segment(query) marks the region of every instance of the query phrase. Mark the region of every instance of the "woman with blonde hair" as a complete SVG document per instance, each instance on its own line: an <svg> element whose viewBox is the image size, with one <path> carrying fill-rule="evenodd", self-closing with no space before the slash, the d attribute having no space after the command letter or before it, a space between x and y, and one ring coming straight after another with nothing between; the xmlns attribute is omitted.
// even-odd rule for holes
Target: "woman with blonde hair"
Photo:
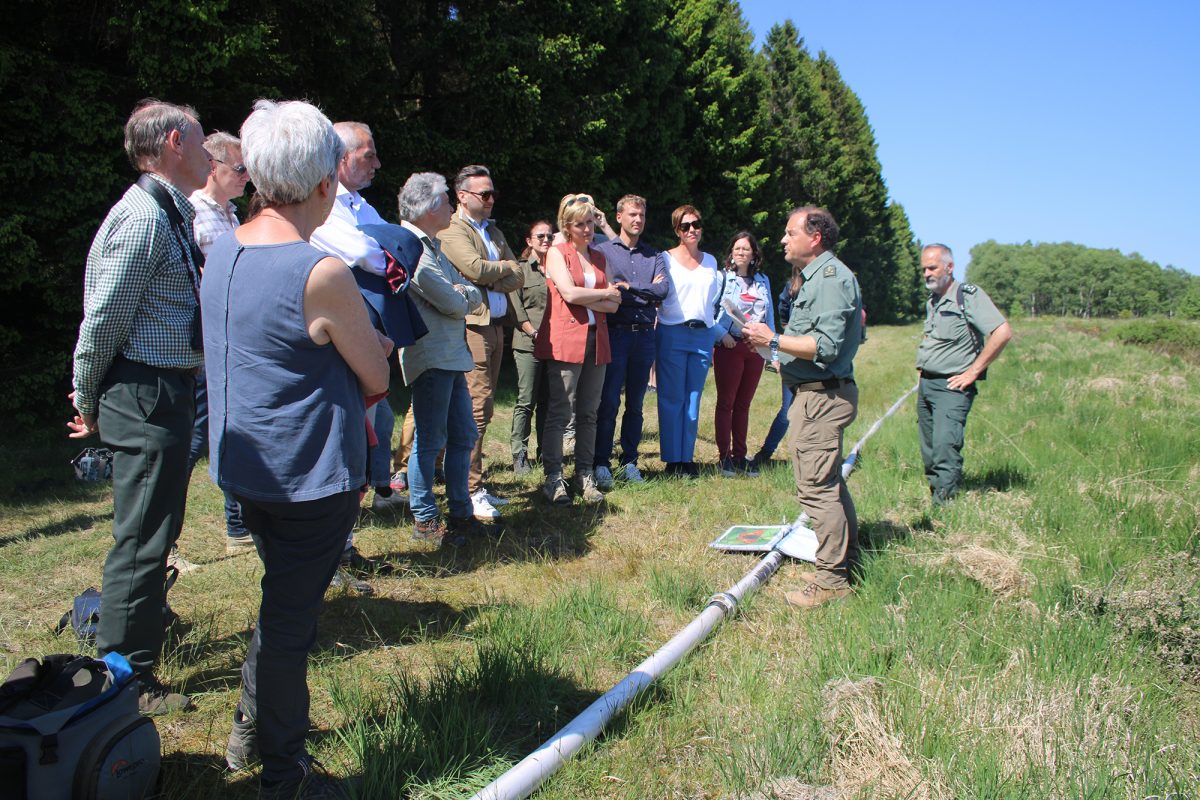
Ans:
<svg viewBox="0 0 1200 800"><path fill-rule="evenodd" d="M549 402L542 453L545 478L543 492L554 504L569 504L571 499L563 474L563 433L573 413L576 419L575 470L578 489L586 503L597 503L604 499L596 484L593 469L596 420L606 366L610 359L606 314L619 308L620 291L606 282L604 256L591 246L595 223L595 201L587 194L564 195L558 210L558 223L566 241L549 249L545 261L548 289L548 303L534 343L534 356L544 361L549 383Z"/></svg>

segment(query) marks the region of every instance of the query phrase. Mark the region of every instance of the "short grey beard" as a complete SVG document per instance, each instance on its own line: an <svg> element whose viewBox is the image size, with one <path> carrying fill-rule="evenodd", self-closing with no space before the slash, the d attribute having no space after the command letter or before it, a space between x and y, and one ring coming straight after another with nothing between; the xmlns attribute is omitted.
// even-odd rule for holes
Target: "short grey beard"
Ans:
<svg viewBox="0 0 1200 800"><path fill-rule="evenodd" d="M949 285L952 281L952 276L948 275L941 279L937 279L933 278L925 280L925 285L927 289L936 294L941 294Z"/></svg>

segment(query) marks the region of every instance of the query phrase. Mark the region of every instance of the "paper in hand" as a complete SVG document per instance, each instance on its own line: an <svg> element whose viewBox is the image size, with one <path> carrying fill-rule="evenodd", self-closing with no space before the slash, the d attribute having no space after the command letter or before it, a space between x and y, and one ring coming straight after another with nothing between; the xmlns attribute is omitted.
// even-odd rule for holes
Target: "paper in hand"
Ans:
<svg viewBox="0 0 1200 800"><path fill-rule="evenodd" d="M724 298L723 304L725 311L731 319L733 324L734 332L740 335L744 326L749 322L732 298ZM757 354L769 363L773 360L773 355L770 349L766 347L754 347Z"/></svg>

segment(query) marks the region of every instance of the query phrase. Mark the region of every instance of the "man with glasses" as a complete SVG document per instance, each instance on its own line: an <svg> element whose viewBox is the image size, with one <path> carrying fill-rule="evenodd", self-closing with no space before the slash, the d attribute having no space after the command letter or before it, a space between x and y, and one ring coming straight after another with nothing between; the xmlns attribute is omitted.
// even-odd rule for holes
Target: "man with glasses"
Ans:
<svg viewBox="0 0 1200 800"><path fill-rule="evenodd" d="M501 517L496 507L508 501L489 493L482 480L482 456L487 426L492 416L503 351L504 325L513 326L516 318L506 293L520 289L524 283L524 275L515 255L490 216L497 196L489 169L482 165L470 165L460 169L454 184L458 206L449 226L438 233L443 252L461 274L480 288L485 300L479 312L467 317L466 338L475 366L466 376L478 435L471 456L469 483L474 514L482 522L494 522Z"/></svg>
<svg viewBox="0 0 1200 800"><path fill-rule="evenodd" d="M625 411L622 419L620 466L615 476L631 482L642 482L642 477L637 467L638 450L643 428L642 408L656 351L655 324L658 309L669 291L666 266L659 252L640 239L645 223L647 208L645 198L631 194L621 197L616 206L616 217L621 233L597 246L606 257L608 280L621 291L621 305L607 320L612 360L607 368L598 410L594 461L596 482L601 490L611 489L614 477L610 463L612 457L617 415L623 390L625 395Z"/></svg>
<svg viewBox="0 0 1200 800"><path fill-rule="evenodd" d="M224 132L216 132L205 138L204 147L210 156L211 168L205 186L192 193L189 199L195 210L193 225L194 236L203 255L207 257L212 245L220 237L240 226L234 199L243 195L250 178L242 160L240 139ZM195 400L196 410L188 465L190 474L198 460L208 452L208 417L205 373L203 368L197 373ZM251 536L242 523L240 508L230 492L223 492L227 530L226 553L231 555L254 550ZM194 570L196 566L180 555L174 547L168 562L182 573Z"/></svg>
<svg viewBox="0 0 1200 800"><path fill-rule="evenodd" d="M97 434L113 452L113 543L105 562L96 647L98 654L120 653L128 659L139 681L142 713L158 714L191 706L188 697L168 691L154 676L154 665L163 647L166 564L169 550L181 530L187 487L188 452L194 418L195 373L203 362L198 297L202 258L193 239L192 223L195 211L187 196L204 185L211 171L203 131L193 108L147 99L137 106L125 125L125 150L139 177L107 214L94 239L86 260L82 321L74 354L72 401L77 413L68 425L71 439Z"/></svg>

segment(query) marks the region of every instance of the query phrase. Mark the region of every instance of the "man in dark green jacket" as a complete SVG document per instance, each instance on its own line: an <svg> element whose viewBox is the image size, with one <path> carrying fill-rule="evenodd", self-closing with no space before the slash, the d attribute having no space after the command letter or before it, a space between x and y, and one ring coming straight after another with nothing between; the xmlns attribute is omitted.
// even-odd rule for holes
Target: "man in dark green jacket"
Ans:
<svg viewBox="0 0 1200 800"><path fill-rule="evenodd" d="M917 368L920 374L917 405L922 457L933 503L939 505L951 499L957 492L962 476L962 455L966 419L977 392L976 381L986 378L986 369L999 355L1012 337L1012 329L985 292L972 284L958 284L953 277L953 256L950 248L942 244L929 244L922 249L921 263L926 286L932 293L926 305L925 331L917 352Z"/></svg>

